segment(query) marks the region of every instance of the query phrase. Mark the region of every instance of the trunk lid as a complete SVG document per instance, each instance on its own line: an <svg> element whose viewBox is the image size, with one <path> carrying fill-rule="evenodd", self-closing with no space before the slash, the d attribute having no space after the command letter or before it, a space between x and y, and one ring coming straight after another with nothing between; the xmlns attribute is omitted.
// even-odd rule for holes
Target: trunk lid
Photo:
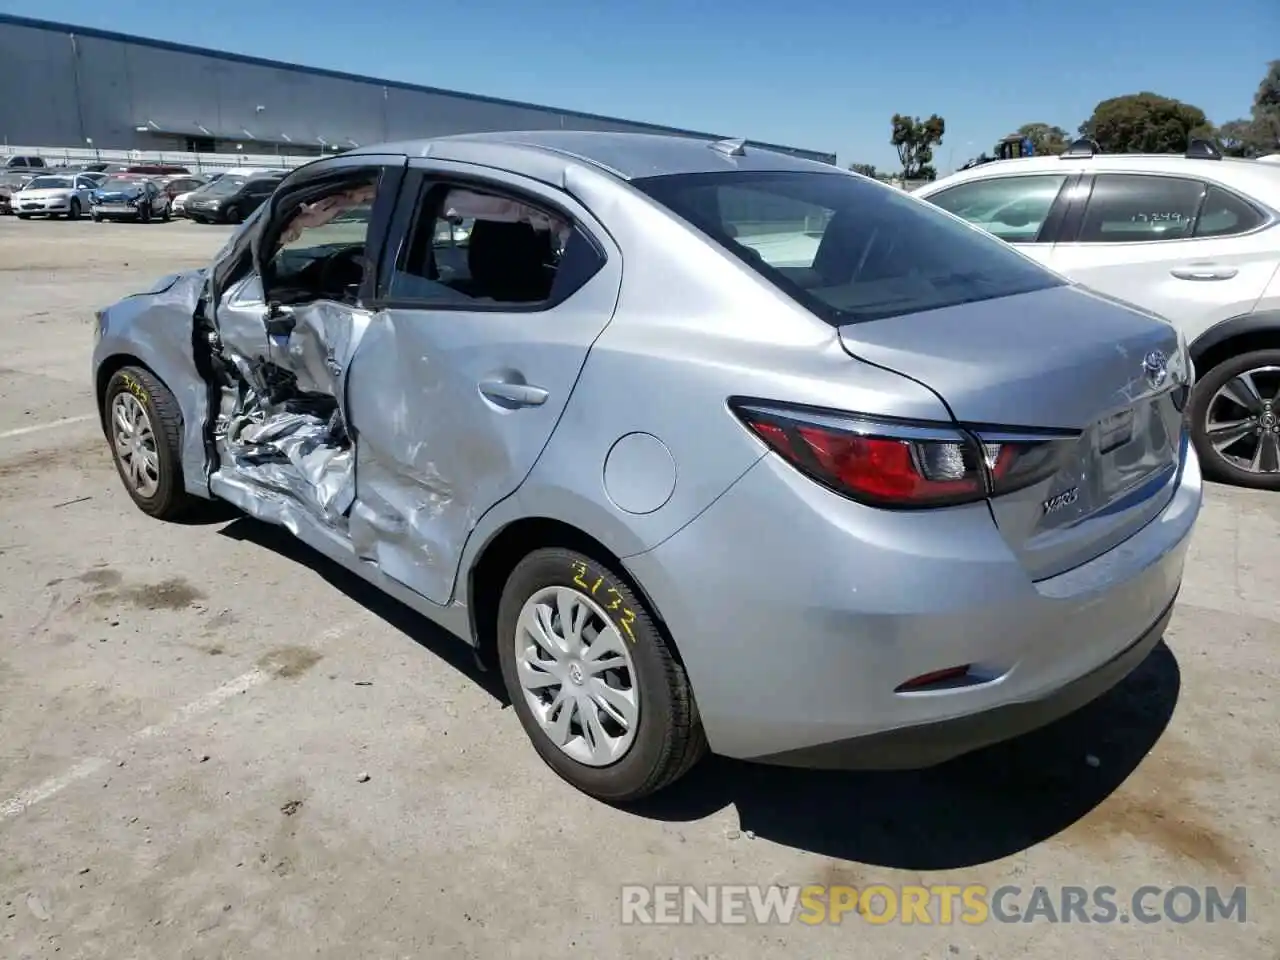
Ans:
<svg viewBox="0 0 1280 960"><path fill-rule="evenodd" d="M990 434L1046 431L1064 432L1058 471L1031 486L991 499L996 526L1034 580L1044 579L1086 562L1122 542L1153 519L1172 498L1186 445L1182 422L1189 375L1177 332L1171 325L1139 310L1074 286L1061 286L1035 292L845 326L839 330L843 346L853 356L914 378L938 393L959 422Z"/></svg>

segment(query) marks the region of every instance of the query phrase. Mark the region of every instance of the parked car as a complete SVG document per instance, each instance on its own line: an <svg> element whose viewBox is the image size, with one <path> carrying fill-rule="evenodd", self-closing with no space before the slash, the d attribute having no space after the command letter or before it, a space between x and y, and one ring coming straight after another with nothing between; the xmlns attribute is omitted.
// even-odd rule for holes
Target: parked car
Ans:
<svg viewBox="0 0 1280 960"><path fill-rule="evenodd" d="M99 184L92 175L77 174L61 175L48 174L33 177L11 196L10 204L17 217L24 220L35 216L62 217L76 221L89 208L91 195Z"/></svg>
<svg viewBox="0 0 1280 960"><path fill-rule="evenodd" d="M1280 490L1280 241L1280 168L1250 160L1223 159L1209 144L1193 144L1187 155L1105 155L1083 140L1064 155L999 161L943 178L918 190L915 194L1017 246L1026 255L1081 284L1161 314L1178 326L1189 342L1198 380L1189 408L1192 435L1208 477L1244 486Z"/></svg>
<svg viewBox="0 0 1280 960"><path fill-rule="evenodd" d="M0 171L0 214L8 215L13 213L11 202L11 195L16 192L34 177L39 175L40 170L18 169Z"/></svg>
<svg viewBox="0 0 1280 960"><path fill-rule="evenodd" d="M148 222L154 219L169 221L171 214L169 197L150 179L135 176L117 175L109 178L100 184L91 195L92 205L90 209L92 219L96 222L121 219Z"/></svg>
<svg viewBox="0 0 1280 960"><path fill-rule="evenodd" d="M4 169L8 170L23 169L44 169L47 165L44 159L38 156L20 155L16 155L8 158L4 165Z"/></svg>
<svg viewBox="0 0 1280 960"><path fill-rule="evenodd" d="M729 142L618 133L531 131L362 148L294 170L205 269L172 275L98 313L93 388L120 478L138 509L167 520L212 497L277 525L471 643L499 671L523 727L546 764L584 792L617 803L648 794L681 777L704 752L797 766L924 766L1016 734L1075 709L1118 682L1155 647L1169 619L1202 495L1198 460L1182 425L1191 372L1184 340L1162 319L1076 287L1001 243L903 192L827 165ZM773 263L753 240L782 233L821 237L808 263Z"/></svg>
<svg viewBox="0 0 1280 960"><path fill-rule="evenodd" d="M234 173L229 173L216 181L188 196L184 201L184 211L187 218L203 223L240 223L265 201L284 177L280 174L251 175L247 177Z"/></svg>
<svg viewBox="0 0 1280 960"><path fill-rule="evenodd" d="M208 181L204 176L187 174L157 179L157 183L169 198L172 204L178 196L187 194L205 185Z"/></svg>
<svg viewBox="0 0 1280 960"><path fill-rule="evenodd" d="M126 167L124 172L128 173L145 175L151 177L163 177L179 175L186 175L190 173L189 169L185 166L166 164L140 164Z"/></svg>

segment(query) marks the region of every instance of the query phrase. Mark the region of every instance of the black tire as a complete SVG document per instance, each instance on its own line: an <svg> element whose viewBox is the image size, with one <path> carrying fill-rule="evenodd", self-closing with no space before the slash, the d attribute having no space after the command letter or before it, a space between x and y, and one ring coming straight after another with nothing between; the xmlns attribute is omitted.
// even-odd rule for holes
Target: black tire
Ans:
<svg viewBox="0 0 1280 960"><path fill-rule="evenodd" d="M171 205L166 205L162 213L162 222L166 223L170 221L172 216L172 212Z"/></svg>
<svg viewBox="0 0 1280 960"><path fill-rule="evenodd" d="M95 213L91 213L91 220L95 223L101 223L103 219L100 215Z"/></svg>
<svg viewBox="0 0 1280 960"><path fill-rule="evenodd" d="M239 207L233 204L225 209L224 214L225 221L230 224L237 224L241 223L243 219L243 215Z"/></svg>
<svg viewBox="0 0 1280 960"><path fill-rule="evenodd" d="M149 223L152 218L152 211L149 203L143 203L138 209L137 218L139 223Z"/></svg>
<svg viewBox="0 0 1280 960"><path fill-rule="evenodd" d="M23 220L28 220L32 217L30 214L18 213L16 215L18 219Z"/></svg>
<svg viewBox="0 0 1280 960"><path fill-rule="evenodd" d="M1280 490L1280 472L1256 473L1240 467L1228 460L1214 448L1206 435L1206 421L1210 403L1219 389L1239 374L1263 367L1280 367L1280 350L1271 349L1256 351L1230 358L1204 372L1193 390L1188 409L1190 432L1205 475L1211 479L1243 487L1270 490ZM1279 405L1273 414L1280 415Z"/></svg>
<svg viewBox="0 0 1280 960"><path fill-rule="evenodd" d="M73 221L81 219L81 206L78 198L72 198L69 205L68 219Z"/></svg>
<svg viewBox="0 0 1280 960"><path fill-rule="evenodd" d="M541 758L560 776L582 792L609 803L624 803L642 798L668 786L689 771L707 751L707 743L686 672L656 622L634 591L608 566L575 551L547 547L530 553L515 567L504 588L499 607L497 629L498 656L505 687L522 725ZM590 766L573 759L552 742L533 715L518 678L515 645L518 619L525 602L541 589L555 586L568 587L584 594L583 583L596 587L595 597L615 598L616 603L601 603L602 610L614 605L619 612L605 612L615 627L626 632L635 669L634 683L639 695L639 717L635 737L625 755L607 766Z"/></svg>
<svg viewBox="0 0 1280 960"><path fill-rule="evenodd" d="M103 420L117 470L128 494L143 512L156 519L171 520L182 516L199 501L185 490L181 462L182 420L179 406L169 389L145 368L129 366L115 372L108 383L102 399ZM120 393L131 393L140 401L146 412L154 435L158 466L158 483L155 492L149 496L142 496L131 483L116 447L116 433L112 421L112 403Z"/></svg>

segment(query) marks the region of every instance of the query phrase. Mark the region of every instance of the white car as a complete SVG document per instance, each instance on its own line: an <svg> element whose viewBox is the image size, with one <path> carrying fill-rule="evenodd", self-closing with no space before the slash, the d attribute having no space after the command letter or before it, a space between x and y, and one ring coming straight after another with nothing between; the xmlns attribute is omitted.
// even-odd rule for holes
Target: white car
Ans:
<svg viewBox="0 0 1280 960"><path fill-rule="evenodd" d="M916 189L914 194L1007 241L1032 258L1079 284L1162 315L1180 329L1190 346L1198 380L1188 405L1191 431L1207 474L1243 486L1280 490L1280 165L1224 158L1209 144L1194 141L1186 155L1103 154L1090 141L1079 141L1063 155L1001 160L970 168ZM1036 318L1028 316L1029 336Z"/></svg>
<svg viewBox="0 0 1280 960"><path fill-rule="evenodd" d="M76 173L59 175L51 174L38 176L29 181L21 190L13 194L10 201L14 213L21 219L28 219L33 216L64 217L75 220L89 210L91 193L101 184L101 179L91 174Z"/></svg>

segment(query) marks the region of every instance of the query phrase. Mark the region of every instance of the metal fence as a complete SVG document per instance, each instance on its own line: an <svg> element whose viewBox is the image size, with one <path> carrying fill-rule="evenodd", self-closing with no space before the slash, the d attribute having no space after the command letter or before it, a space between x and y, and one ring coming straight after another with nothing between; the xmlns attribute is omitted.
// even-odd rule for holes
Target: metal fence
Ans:
<svg viewBox="0 0 1280 960"><path fill-rule="evenodd" d="M244 167L293 168L316 159L316 155L296 155L228 153L196 153L175 151L105 150L91 148L59 148L6 145L0 148L0 168L13 156L39 156L50 166L71 166L95 162L128 165L161 164L182 166L194 172L219 172Z"/></svg>

